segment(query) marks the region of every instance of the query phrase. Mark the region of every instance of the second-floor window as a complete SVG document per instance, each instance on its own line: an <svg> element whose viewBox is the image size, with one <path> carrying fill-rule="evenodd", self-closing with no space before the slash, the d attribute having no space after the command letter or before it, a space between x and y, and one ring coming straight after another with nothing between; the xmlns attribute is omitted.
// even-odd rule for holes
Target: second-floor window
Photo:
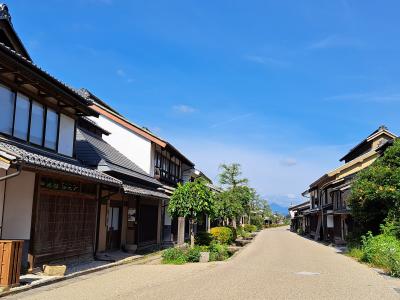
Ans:
<svg viewBox="0 0 400 300"><path fill-rule="evenodd" d="M53 150L57 150L58 145L59 123L60 114L55 111L35 101L20 93L15 93L10 89L0 84L0 107L2 107L0 121L0 132L14 137L21 140Z"/></svg>
<svg viewBox="0 0 400 300"><path fill-rule="evenodd" d="M168 151L157 148L155 152L154 163L156 170L160 175L161 179L167 180L173 182L179 182L182 177L181 165L181 161L177 158L171 155Z"/></svg>

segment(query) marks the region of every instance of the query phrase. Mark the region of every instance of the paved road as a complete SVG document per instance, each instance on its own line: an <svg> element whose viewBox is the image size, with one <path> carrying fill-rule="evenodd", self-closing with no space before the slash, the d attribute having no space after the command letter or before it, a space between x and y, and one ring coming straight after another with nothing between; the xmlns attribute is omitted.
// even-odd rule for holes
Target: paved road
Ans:
<svg viewBox="0 0 400 300"><path fill-rule="evenodd" d="M392 287L400 287L400 281L396 279L387 279L365 265L360 264L341 254L336 253L334 248L324 246L291 233L286 228L267 229L259 234L254 242L228 262L204 264L190 264L182 266L150 265L129 265L63 282L52 286L45 287L14 296L9 299L114 299L270 299L400 299L400 295Z"/></svg>

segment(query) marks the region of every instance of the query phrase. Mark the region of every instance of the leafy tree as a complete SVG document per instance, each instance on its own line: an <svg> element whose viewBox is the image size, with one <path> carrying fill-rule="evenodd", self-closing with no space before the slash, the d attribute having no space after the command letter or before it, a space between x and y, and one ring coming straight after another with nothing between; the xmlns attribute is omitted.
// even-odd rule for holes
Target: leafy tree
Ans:
<svg viewBox="0 0 400 300"><path fill-rule="evenodd" d="M197 220L204 214L215 215L215 199L214 194L206 184L206 182L202 179L198 179L193 182L187 182L183 184L179 183L169 202L168 209L169 214L174 217L185 217L189 218L190 225L191 247L194 247L194 240L193 223Z"/></svg>
<svg viewBox="0 0 400 300"><path fill-rule="evenodd" d="M238 186L245 185L248 183L248 179L239 177L242 175L241 169L241 165L237 163L233 163L231 164L222 164L220 165L220 169L222 170L219 176L219 180L221 185L225 185L229 188L234 188Z"/></svg>
<svg viewBox="0 0 400 300"><path fill-rule="evenodd" d="M400 215L400 141L396 140L393 145L387 149L382 157L377 159L371 166L361 171L357 176L352 185L351 194L349 198L349 204L352 210L353 216L358 228L360 228L360 232L354 233L359 236L370 230L374 233L379 233L380 226L385 220L398 223Z"/></svg>
<svg viewBox="0 0 400 300"><path fill-rule="evenodd" d="M235 219L239 216L243 214L243 208L239 198L237 196L232 190L227 190L222 192L217 195L216 208L216 212L215 217L223 220L230 219Z"/></svg>

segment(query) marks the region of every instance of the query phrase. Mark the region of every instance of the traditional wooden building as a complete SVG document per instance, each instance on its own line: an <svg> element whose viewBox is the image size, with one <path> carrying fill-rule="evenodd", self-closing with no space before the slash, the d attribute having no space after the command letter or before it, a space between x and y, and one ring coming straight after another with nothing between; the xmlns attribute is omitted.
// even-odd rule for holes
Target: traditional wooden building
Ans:
<svg viewBox="0 0 400 300"><path fill-rule="evenodd" d="M123 184L121 191L114 193L108 199L101 202L99 212L99 236L97 247L98 252L109 250L123 249L130 250L142 249L151 247L159 248L161 244L161 210L163 200L170 198L161 191L162 184L143 170L104 140L102 136L108 136L110 133L101 128L92 120L85 118L81 118L78 125L76 146L77 158L87 165L121 180ZM100 191L102 196L107 196L108 190Z"/></svg>
<svg viewBox="0 0 400 300"><path fill-rule="evenodd" d="M0 159L0 195L1 225L0 239L20 239L25 241L25 246L23 259L26 266L32 268L46 262L66 259L79 256L92 256L95 250L97 215L100 185L109 190L118 190L123 182L106 174L87 167L75 158L75 136L77 119L83 116L95 116L99 114L90 108L90 102L72 89L33 63L30 57L13 28L7 6L1 4L0 9Z"/></svg>
<svg viewBox="0 0 400 300"><path fill-rule="evenodd" d="M104 135L103 139L134 163L150 176L161 182L163 192L168 195L172 194L177 184L184 181L184 173L188 170L194 169L194 164L181 153L169 142L162 139L146 128L140 126L130 121L105 102L86 89L78 90L82 96L91 101L91 108L100 114L98 118L92 117L90 118L104 129L111 133L110 135ZM178 228L184 228L184 226L178 226L178 219L173 219L167 214L168 199L162 199L162 240L165 245L176 243L178 240ZM188 233L187 227L185 231Z"/></svg>
<svg viewBox="0 0 400 300"><path fill-rule="evenodd" d="M310 208L310 203L309 201L305 201L305 202L295 205L289 207L289 214L291 219L290 230L294 232L305 234L309 233L309 218L306 216L309 214Z"/></svg>
<svg viewBox="0 0 400 300"><path fill-rule="evenodd" d="M357 173L363 169L371 165L382 153L382 145L396 138L396 134L391 133L385 126L381 126L353 148L344 156L339 160L344 162L343 165L325 174L313 183L310 186L302 195L310 198L310 210L308 216L310 227L310 235L317 240L321 239L331 241L339 244L344 243L348 234L352 229L353 224L351 216L351 211L348 205L347 200L350 193L351 183Z"/></svg>

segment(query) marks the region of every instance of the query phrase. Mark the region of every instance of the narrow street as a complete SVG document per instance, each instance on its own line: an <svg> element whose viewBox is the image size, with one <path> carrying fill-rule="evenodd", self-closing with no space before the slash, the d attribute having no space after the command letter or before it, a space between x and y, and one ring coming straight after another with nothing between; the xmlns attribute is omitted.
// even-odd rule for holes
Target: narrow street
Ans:
<svg viewBox="0 0 400 300"><path fill-rule="evenodd" d="M253 243L228 262L204 264L190 264L182 266L156 265L127 265L100 273L96 273L57 284L32 290L28 292L9 297L7 299L163 299L365 299L400 299L400 294L393 289L400 288L400 280L384 277L373 270L337 252L334 248L321 245L290 232L285 228L263 230Z"/></svg>

